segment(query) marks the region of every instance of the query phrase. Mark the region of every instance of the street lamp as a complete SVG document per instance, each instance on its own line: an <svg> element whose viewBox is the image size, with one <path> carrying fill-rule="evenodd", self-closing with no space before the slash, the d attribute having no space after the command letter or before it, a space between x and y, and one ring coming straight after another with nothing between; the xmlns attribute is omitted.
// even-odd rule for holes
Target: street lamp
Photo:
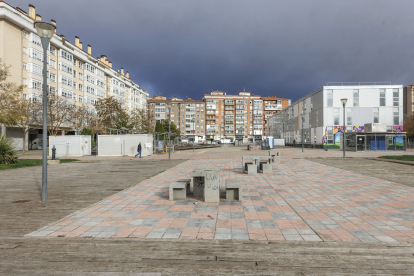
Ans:
<svg viewBox="0 0 414 276"><path fill-rule="evenodd" d="M169 141L168 145L169 159L169 161L171 156L171 152L170 148L171 150L170 139L170 134L171 118L171 104L172 103L168 104L167 105L169 112L169 122L168 137Z"/></svg>
<svg viewBox="0 0 414 276"><path fill-rule="evenodd" d="M53 36L57 26L47 22L38 21L34 21L34 26L40 38L43 49L43 137L42 160L42 197L41 201L46 203L47 199L47 51L49 46L50 40Z"/></svg>
<svg viewBox="0 0 414 276"><path fill-rule="evenodd" d="M302 121L301 119L301 124L302 132L301 130L302 134L302 140L301 138L302 142L302 152L304 152L304 135L303 130L304 118L304 114L302 114L301 117Z"/></svg>
<svg viewBox="0 0 414 276"><path fill-rule="evenodd" d="M341 99L341 102L343 106L343 157L345 160L345 106L347 102L347 100L348 99L345 98Z"/></svg>
<svg viewBox="0 0 414 276"><path fill-rule="evenodd" d="M192 120L193 124L193 151L194 153L194 149L195 137L195 118Z"/></svg>

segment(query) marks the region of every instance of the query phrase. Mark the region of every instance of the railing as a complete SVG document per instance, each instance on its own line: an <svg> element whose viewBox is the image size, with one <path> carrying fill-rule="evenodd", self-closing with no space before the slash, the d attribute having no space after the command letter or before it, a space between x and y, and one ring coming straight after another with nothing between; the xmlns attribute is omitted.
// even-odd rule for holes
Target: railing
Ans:
<svg viewBox="0 0 414 276"><path fill-rule="evenodd" d="M337 86L339 85L332 85L335 84L340 84L339 86L354 86L359 85L357 86L366 85L382 85L386 84L391 85L391 81L385 81L383 82L327 82L327 86Z"/></svg>

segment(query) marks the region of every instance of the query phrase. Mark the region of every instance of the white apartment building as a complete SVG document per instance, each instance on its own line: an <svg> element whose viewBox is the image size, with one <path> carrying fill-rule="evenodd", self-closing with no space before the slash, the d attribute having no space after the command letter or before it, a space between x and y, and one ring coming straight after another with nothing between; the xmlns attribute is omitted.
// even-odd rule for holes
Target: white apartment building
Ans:
<svg viewBox="0 0 414 276"><path fill-rule="evenodd" d="M129 72L124 73L124 69L118 72L112 68L112 64L105 55L96 58L92 56L92 47L88 44L87 51L83 50L82 42L75 36L75 44L69 43L63 35L53 34L46 57L44 57L41 43L33 24L35 20L42 20L40 15L35 14L35 7L30 4L28 13L19 8L13 7L1 0L0 9L0 57L6 65L10 65L11 77L7 80L19 84L26 84L22 97L29 100L36 100L42 95L43 77L43 59L47 57L48 67L48 86L50 93L56 93L60 96L67 98L71 103L77 106L84 106L93 112L95 101L106 97L114 96L122 105L127 112L136 109L146 109L146 100L149 94L129 78ZM7 131L3 125L0 135ZM56 25L56 21L50 21Z"/></svg>
<svg viewBox="0 0 414 276"><path fill-rule="evenodd" d="M400 132L403 128L403 85L358 85L356 86L324 86L315 91L292 104L270 118L270 132L276 138L280 138L285 139L286 144L301 143L302 129L302 116L303 118L303 131L305 144L320 145L328 145L339 148L340 142L340 135L343 131L344 118L341 99L346 97L347 101L345 109L345 132L364 132L364 124L371 123L380 123L385 124L387 128L387 132Z"/></svg>

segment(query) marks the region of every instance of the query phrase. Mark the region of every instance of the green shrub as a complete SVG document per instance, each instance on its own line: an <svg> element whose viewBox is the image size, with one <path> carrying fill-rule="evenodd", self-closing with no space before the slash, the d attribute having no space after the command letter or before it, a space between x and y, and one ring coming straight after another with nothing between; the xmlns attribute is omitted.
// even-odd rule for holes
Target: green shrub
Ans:
<svg viewBox="0 0 414 276"><path fill-rule="evenodd" d="M13 141L9 139L4 135L0 137L0 164L6 164L4 165L12 164L16 163L18 159L17 155L16 157L16 152Z"/></svg>

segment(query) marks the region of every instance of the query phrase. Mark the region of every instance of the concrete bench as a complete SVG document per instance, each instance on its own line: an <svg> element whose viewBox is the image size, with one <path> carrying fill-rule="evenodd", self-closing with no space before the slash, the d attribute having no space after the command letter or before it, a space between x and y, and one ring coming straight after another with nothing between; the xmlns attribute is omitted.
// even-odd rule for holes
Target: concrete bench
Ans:
<svg viewBox="0 0 414 276"><path fill-rule="evenodd" d="M274 162L272 163L280 163L280 152L278 151L269 151L269 156L273 157L272 161Z"/></svg>
<svg viewBox="0 0 414 276"><path fill-rule="evenodd" d="M226 199L242 201L243 197L242 196L242 185L240 181L240 180L232 178L228 178L230 179L226 179L225 183L226 191Z"/></svg>
<svg viewBox="0 0 414 276"><path fill-rule="evenodd" d="M179 179L174 182L184 182L188 184L186 192L188 196L189 194L190 196L191 190L190 191L191 184L191 179Z"/></svg>
<svg viewBox="0 0 414 276"><path fill-rule="evenodd" d="M208 168L202 168L194 169L190 174L191 177L193 177L193 196L198 197L204 197L205 202L220 202L220 170L216 168L212 168L206 167Z"/></svg>
<svg viewBox="0 0 414 276"><path fill-rule="evenodd" d="M171 182L169 186L169 199L170 201L175 200L186 200L187 194L189 194L190 188L190 182Z"/></svg>
<svg viewBox="0 0 414 276"><path fill-rule="evenodd" d="M252 165L247 165L248 176L249 175L257 175L258 168L256 164L250 164Z"/></svg>
<svg viewBox="0 0 414 276"><path fill-rule="evenodd" d="M272 165L271 163L269 164L263 164L262 167L262 173L265 174L271 174L272 172Z"/></svg>

